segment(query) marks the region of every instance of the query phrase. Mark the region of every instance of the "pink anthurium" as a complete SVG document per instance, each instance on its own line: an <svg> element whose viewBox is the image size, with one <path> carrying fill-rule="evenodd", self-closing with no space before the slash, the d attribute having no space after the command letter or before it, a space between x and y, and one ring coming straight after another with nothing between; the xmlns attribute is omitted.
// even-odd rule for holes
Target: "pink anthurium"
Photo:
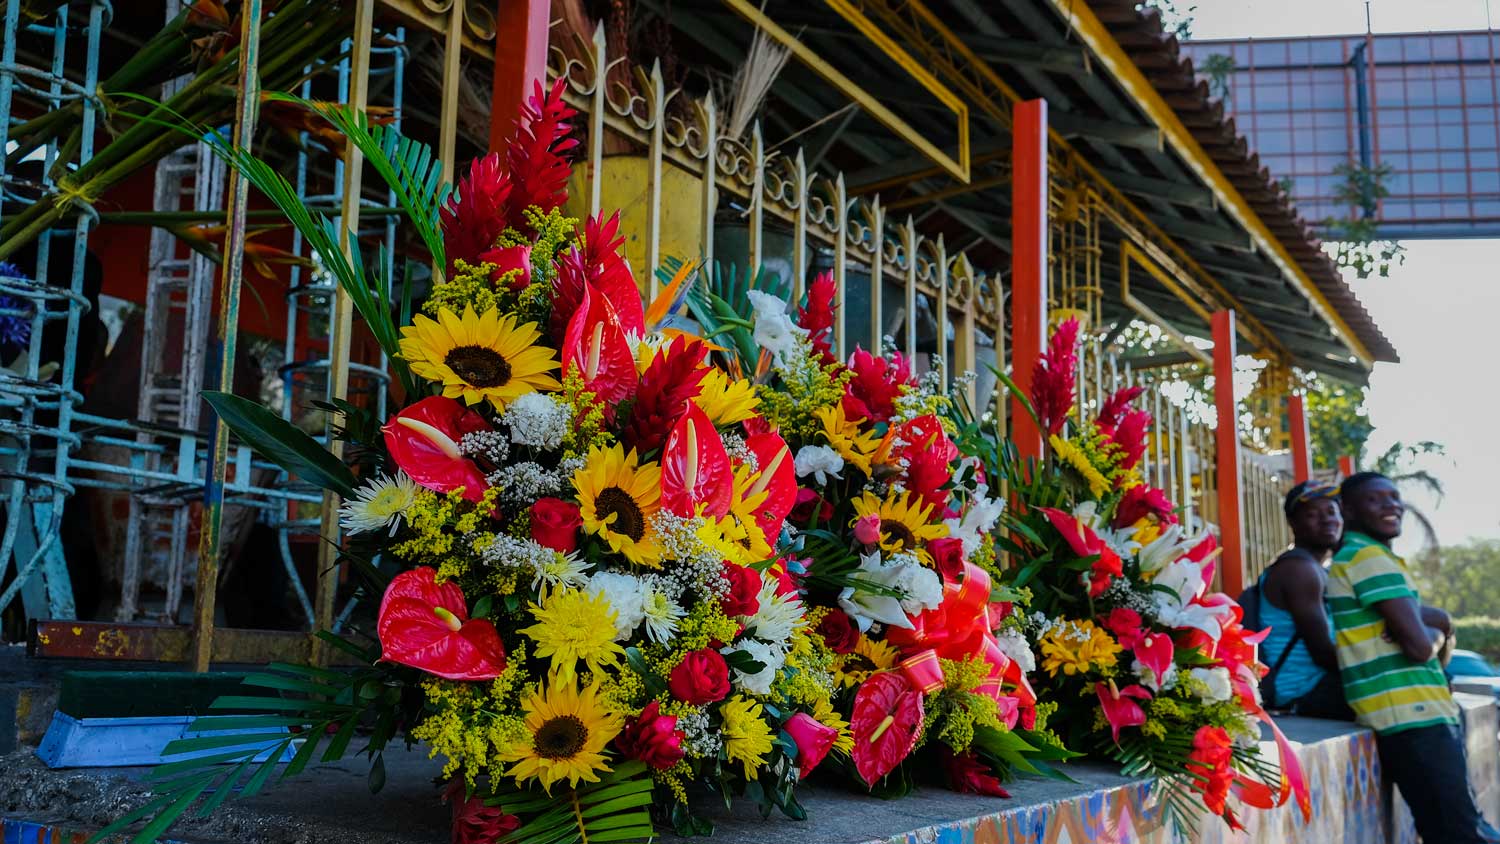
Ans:
<svg viewBox="0 0 1500 844"><path fill-rule="evenodd" d="M501 675L506 665L504 647L492 623L484 619L470 619L462 590L452 582L436 583L436 570L430 567L420 567L402 573L393 578L384 595L378 613L377 634L381 643L383 660L409 666L446 679L469 681L489 680Z"/></svg>
<svg viewBox="0 0 1500 844"><path fill-rule="evenodd" d="M823 724L804 712L799 712L787 721L783 728L797 746L797 757L796 761L799 771L799 779L804 778L823 761L838 739L838 730Z"/></svg>
<svg viewBox="0 0 1500 844"><path fill-rule="evenodd" d="M699 512L716 517L727 513L731 503L733 478L731 464L721 437L703 410L694 402L686 402L684 411L672 428L662 452L661 504L664 508L675 515L687 517Z"/></svg>
<svg viewBox="0 0 1500 844"><path fill-rule="evenodd" d="M1175 650L1172 638L1166 634L1156 633L1148 633L1141 637L1134 651L1137 660L1145 667L1151 671L1157 684L1161 683L1172 664Z"/></svg>
<svg viewBox="0 0 1500 844"><path fill-rule="evenodd" d="M777 433L764 433L750 436L746 439L746 445L757 458L758 475L752 483L749 493L752 497L763 491L768 495L756 514L757 523L766 536L767 542L774 546L786 519L795 505L798 491L793 456L784 439Z"/></svg>
<svg viewBox="0 0 1500 844"><path fill-rule="evenodd" d="M1121 728L1144 725L1146 718L1143 708L1132 699L1150 700L1152 696L1148 690L1138 685L1131 685L1121 688L1117 687L1113 681L1096 683L1096 691L1103 711L1112 731L1113 740L1118 743Z"/></svg>
<svg viewBox="0 0 1500 844"><path fill-rule="evenodd" d="M418 484L439 493L446 493L462 487L464 498L478 503L489 486L481 469L461 452L458 444L465 434L489 429L481 416L454 399L434 395L414 403L392 418L382 429L387 447L398 466Z"/></svg>
<svg viewBox="0 0 1500 844"><path fill-rule="evenodd" d="M610 301L589 285L585 285L580 306L568 324L563 345L563 368L566 375L579 374L588 390L604 403L606 416L612 418L616 405L634 395L639 383L633 352Z"/></svg>

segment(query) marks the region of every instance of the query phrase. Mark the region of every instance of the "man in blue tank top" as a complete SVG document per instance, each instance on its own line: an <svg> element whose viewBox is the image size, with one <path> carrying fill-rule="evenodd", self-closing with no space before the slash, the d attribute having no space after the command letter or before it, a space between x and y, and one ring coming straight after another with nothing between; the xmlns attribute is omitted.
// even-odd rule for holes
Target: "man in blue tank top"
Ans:
<svg viewBox="0 0 1500 844"><path fill-rule="evenodd" d="M1279 557L1261 577L1261 623L1270 627L1270 633L1262 645L1262 661L1273 669L1261 683L1267 706L1303 716L1352 720L1354 715L1345 701L1333 637L1331 617L1325 598L1326 563L1339 544L1344 529L1337 486L1309 480L1294 487L1285 497L1284 512L1294 536L1294 546Z"/></svg>

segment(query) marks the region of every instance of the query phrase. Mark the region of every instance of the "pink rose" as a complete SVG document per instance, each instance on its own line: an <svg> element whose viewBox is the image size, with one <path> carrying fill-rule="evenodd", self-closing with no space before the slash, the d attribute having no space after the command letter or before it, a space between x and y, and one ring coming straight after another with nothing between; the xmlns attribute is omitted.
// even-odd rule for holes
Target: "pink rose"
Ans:
<svg viewBox="0 0 1500 844"><path fill-rule="evenodd" d="M862 544L869 546L877 545L880 541L881 521L879 514L874 513L858 518L854 525L854 538Z"/></svg>
<svg viewBox="0 0 1500 844"><path fill-rule="evenodd" d="M804 778L823 761L839 737L837 730L821 723L806 713L800 711L785 723L784 729L791 737L797 746L797 765L799 769L799 779Z"/></svg>

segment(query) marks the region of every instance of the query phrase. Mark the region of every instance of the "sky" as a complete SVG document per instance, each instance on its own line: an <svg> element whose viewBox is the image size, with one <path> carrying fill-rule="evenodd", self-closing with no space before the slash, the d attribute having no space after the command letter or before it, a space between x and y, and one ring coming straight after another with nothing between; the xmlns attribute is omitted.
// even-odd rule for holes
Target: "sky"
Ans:
<svg viewBox="0 0 1500 844"><path fill-rule="evenodd" d="M1369 443L1371 454L1378 454L1393 442L1437 441L1446 447L1446 457L1425 464L1447 487L1441 501L1413 491L1408 497L1434 519L1440 541L1448 545L1474 537L1500 538L1500 496L1495 493L1500 466L1500 378L1496 374L1496 338L1500 331L1500 240L1407 241L1407 261L1388 278L1350 282L1358 295L1403 358L1399 365L1378 364L1372 375L1367 407L1376 429ZM1194 5L1192 33L1195 39L1360 33L1365 29L1365 0L1177 0L1178 9ZM1479 0L1373 0L1369 5L1372 30L1379 32L1479 29L1500 24L1500 0Z"/></svg>

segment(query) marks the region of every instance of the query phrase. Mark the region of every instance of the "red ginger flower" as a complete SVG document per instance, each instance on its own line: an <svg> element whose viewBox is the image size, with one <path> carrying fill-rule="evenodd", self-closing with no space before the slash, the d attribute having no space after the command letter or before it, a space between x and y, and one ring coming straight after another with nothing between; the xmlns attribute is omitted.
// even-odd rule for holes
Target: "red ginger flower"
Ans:
<svg viewBox="0 0 1500 844"><path fill-rule="evenodd" d="M452 194L440 211L449 275L453 273L456 260L478 263L481 255L494 247L499 236L509 224L510 193L514 189L507 173L503 171L499 153L492 153L472 161L467 176L459 180Z"/></svg>
<svg viewBox="0 0 1500 844"><path fill-rule="evenodd" d="M1129 409L1129 404L1144 393L1144 387L1138 386L1128 386L1118 390L1109 397L1101 407L1095 419L1094 424L1107 433L1112 433L1114 429L1119 423L1124 412Z"/></svg>
<svg viewBox="0 0 1500 844"><path fill-rule="evenodd" d="M462 590L452 582L436 583L436 570L430 567L420 567L397 575L387 588L378 612L377 634L382 646L382 660L409 666L445 679L471 681L492 679L500 675L506 664L504 648L493 624L486 619L470 619Z"/></svg>
<svg viewBox="0 0 1500 844"><path fill-rule="evenodd" d="M911 381L911 373L907 359L899 352L893 353L889 360L856 347L847 365L855 375L847 385L843 403L846 415L849 419L865 419L872 424L888 421L894 413L894 402L901 392L901 388Z"/></svg>
<svg viewBox="0 0 1500 844"><path fill-rule="evenodd" d="M1010 793L1001 786L999 779L994 776L989 766L982 762L972 750L961 754L956 754L945 744L940 744L942 766L950 788L958 793L975 794L1006 798L1011 797Z"/></svg>
<svg viewBox="0 0 1500 844"><path fill-rule="evenodd" d="M1112 442L1124 454L1118 465L1119 470L1128 470L1138 465L1147 448L1147 438L1153 419L1151 413L1141 410L1129 410L1124 413L1118 426L1110 435Z"/></svg>
<svg viewBox="0 0 1500 844"><path fill-rule="evenodd" d="M1049 341L1048 350L1035 364L1032 375L1031 400L1034 409L1050 436L1061 432L1074 401L1077 360L1077 345L1080 326L1077 318L1070 318L1057 327Z"/></svg>
<svg viewBox="0 0 1500 844"><path fill-rule="evenodd" d="M1131 525L1147 517L1154 517L1163 524L1174 524L1178 521L1171 502L1162 490L1141 483L1125 491L1111 524L1116 530Z"/></svg>
<svg viewBox="0 0 1500 844"><path fill-rule="evenodd" d="M502 807L488 806L480 796L466 796L465 782L461 776L451 780L444 793L444 802L451 804L451 844L492 844L520 827L520 821L517 816L506 813Z"/></svg>
<svg viewBox="0 0 1500 844"><path fill-rule="evenodd" d="M507 163L514 188L511 199L512 227L522 229L520 213L533 205L545 213L562 205L567 200L567 184L572 168L564 155L578 145L577 139L570 137L571 126L566 121L578 113L565 103L566 79L558 79L548 91L539 80L534 83L534 94L523 103L513 136L507 150Z"/></svg>
<svg viewBox="0 0 1500 844"><path fill-rule="evenodd" d="M626 238L618 234L620 219L617 212L605 221L597 215L587 220L580 240L557 260L557 272L552 291L552 311L549 333L555 340L563 336L568 322L583 302L585 285L589 285L608 300L625 332L639 336L644 334L644 307L630 267L621 252Z"/></svg>
<svg viewBox="0 0 1500 844"><path fill-rule="evenodd" d="M702 341L681 336L666 347L658 350L641 376L636 400L620 436L622 443L642 454L648 454L661 448L672 425L683 412L686 403L700 394L702 380L710 371L703 366L707 348Z"/></svg>
<svg viewBox="0 0 1500 844"><path fill-rule="evenodd" d="M832 344L834 321L834 305L835 287L832 272L826 271L817 276L808 288L806 295L806 304L798 309L797 324L807 331L812 345L824 365L837 362L832 353Z"/></svg>

